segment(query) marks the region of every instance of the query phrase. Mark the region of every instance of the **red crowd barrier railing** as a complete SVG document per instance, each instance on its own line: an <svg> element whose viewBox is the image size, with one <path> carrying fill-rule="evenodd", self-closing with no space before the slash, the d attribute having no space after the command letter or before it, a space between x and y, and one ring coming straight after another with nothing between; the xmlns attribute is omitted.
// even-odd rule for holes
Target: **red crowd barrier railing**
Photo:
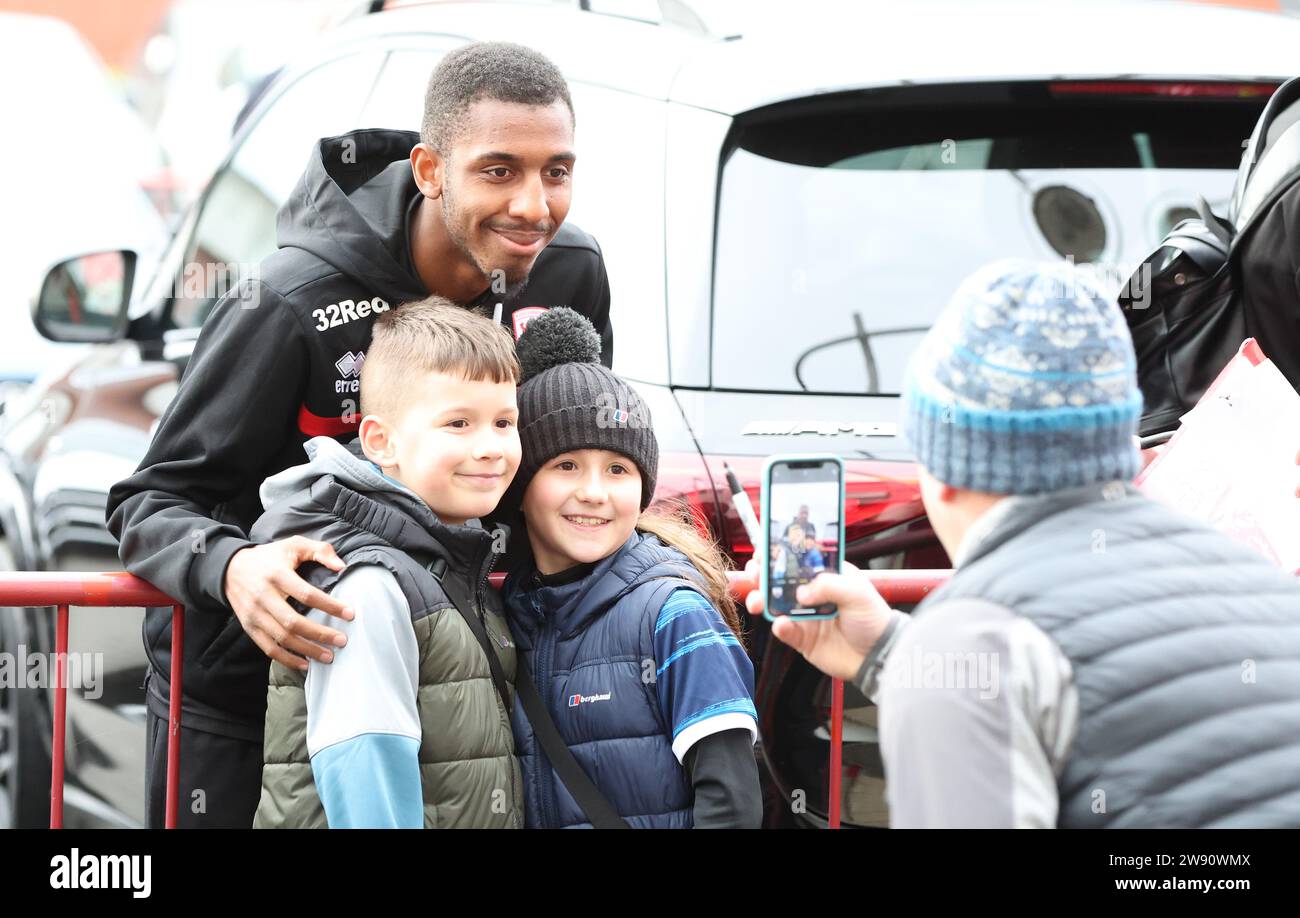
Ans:
<svg viewBox="0 0 1300 918"><path fill-rule="evenodd" d="M144 581L124 572L94 573L52 572L2 572L0 576L0 607L53 607L57 609L51 790L50 829L63 828L63 817L67 692L67 664L70 606L97 607L171 606L173 610L170 687L182 686L184 619L182 606ZM166 828L175 828L178 814L179 782L179 755L182 693L173 689L170 693L165 822Z"/></svg>
<svg viewBox="0 0 1300 918"><path fill-rule="evenodd" d="M148 583L125 572L87 573L63 572L0 572L0 607L53 607L57 609L50 823L51 829L63 828L67 689L67 661L70 606L95 607L169 606L173 607L167 764L165 828L175 828L178 814L181 707L182 693L174 688L183 685L184 608ZM951 570L895 570L866 572L880 595L890 604L919 602L949 578ZM832 697L828 827L840 828L843 695L843 681L832 680ZM733 596L743 604L747 589L742 575L732 575ZM493 586L500 587L500 578L494 578Z"/></svg>

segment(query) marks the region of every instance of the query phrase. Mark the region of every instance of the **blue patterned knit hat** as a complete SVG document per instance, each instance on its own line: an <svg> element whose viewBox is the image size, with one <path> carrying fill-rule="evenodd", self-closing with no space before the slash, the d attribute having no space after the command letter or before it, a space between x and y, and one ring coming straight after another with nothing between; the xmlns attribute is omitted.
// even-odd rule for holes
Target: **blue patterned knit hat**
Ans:
<svg viewBox="0 0 1300 918"><path fill-rule="evenodd" d="M1071 264L1005 260L988 265L963 282L910 361L904 393L904 428L919 461L935 479L954 487L997 494L1032 494L1115 480L1132 480L1140 465L1134 439L1142 407L1131 338L1118 304L1101 290L1096 281Z"/></svg>

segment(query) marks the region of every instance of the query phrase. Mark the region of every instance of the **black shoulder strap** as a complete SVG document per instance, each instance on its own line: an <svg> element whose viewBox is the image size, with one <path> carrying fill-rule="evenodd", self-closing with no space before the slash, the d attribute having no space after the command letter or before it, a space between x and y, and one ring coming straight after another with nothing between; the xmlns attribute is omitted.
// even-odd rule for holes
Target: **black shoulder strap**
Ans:
<svg viewBox="0 0 1300 918"><path fill-rule="evenodd" d="M455 578L444 579L447 564L442 559L438 559L428 568L471 631L486 656L492 679L508 717L512 707L509 685L501 667L499 659L480 618L469 609L466 597L456 595L460 592L459 585L454 583Z"/></svg>
<svg viewBox="0 0 1300 918"><path fill-rule="evenodd" d="M516 685L519 698L543 752L571 795L595 828L630 828L585 772L559 733L536 687L524 655L521 651L516 657L518 670Z"/></svg>
<svg viewBox="0 0 1300 918"><path fill-rule="evenodd" d="M585 772L561 736L536 688L524 654L521 650L516 654L517 672L515 686L520 702L543 752L571 795L594 828L630 828ZM447 566L440 559L430 569L484 651L493 680L508 716L511 710L509 689L499 658L488 637L480 617L469 609L464 597L456 595L460 590L450 582L456 578L442 579Z"/></svg>

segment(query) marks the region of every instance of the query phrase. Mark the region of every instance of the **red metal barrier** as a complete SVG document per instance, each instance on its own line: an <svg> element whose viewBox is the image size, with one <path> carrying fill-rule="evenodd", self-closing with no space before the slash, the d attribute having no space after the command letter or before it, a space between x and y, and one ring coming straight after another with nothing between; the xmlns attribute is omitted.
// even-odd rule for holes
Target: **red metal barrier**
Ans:
<svg viewBox="0 0 1300 918"><path fill-rule="evenodd" d="M0 607L57 607L56 631L53 741L52 758L50 828L63 828L63 804L66 725L69 606L106 607L146 606L171 606L173 610L170 686L182 686L184 616L182 607L147 583L127 573L44 573L2 572L0 576ZM170 691L165 828L175 828L178 816L181 691Z"/></svg>
<svg viewBox="0 0 1300 918"><path fill-rule="evenodd" d="M888 571L868 571L871 581L884 600L889 604L918 603L940 586L951 576L952 570L892 570ZM840 829L841 811L843 680L835 679L832 683L832 712L829 787L828 828Z"/></svg>
<svg viewBox="0 0 1300 918"><path fill-rule="evenodd" d="M143 580L126 573L44 573L0 572L0 607L56 606L56 680L54 702L50 828L62 828L66 723L69 606L106 607L139 606L169 606L173 608L170 687L182 686L184 623L183 608ZM880 595L890 604L917 603L948 579L952 571L945 570L866 571ZM840 827L843 693L842 680L832 681L832 700L829 803L828 824L832 829ZM170 691L165 828L175 828L178 815L181 706L181 691ZM742 575L731 575L733 596L742 603L749 588Z"/></svg>
<svg viewBox="0 0 1300 918"><path fill-rule="evenodd" d="M873 585L885 601L890 604L918 603L950 577L952 572L948 569L917 569L913 570L874 570L864 571L869 577ZM750 581L747 574L740 572L732 572L728 574L732 597L743 604L749 591L757 588L756 579Z"/></svg>

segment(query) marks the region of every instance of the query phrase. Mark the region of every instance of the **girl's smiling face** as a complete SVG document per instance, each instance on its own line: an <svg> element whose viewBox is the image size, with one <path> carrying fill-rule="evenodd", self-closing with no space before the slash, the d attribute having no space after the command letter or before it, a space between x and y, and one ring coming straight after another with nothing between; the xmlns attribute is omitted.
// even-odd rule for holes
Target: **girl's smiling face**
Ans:
<svg viewBox="0 0 1300 918"><path fill-rule="evenodd" d="M554 574L580 564L600 560L616 552L632 533L640 513L641 476L634 462L619 453L596 449L584 449L563 453L549 461L534 475L525 493L522 507L537 568L542 574Z"/></svg>

